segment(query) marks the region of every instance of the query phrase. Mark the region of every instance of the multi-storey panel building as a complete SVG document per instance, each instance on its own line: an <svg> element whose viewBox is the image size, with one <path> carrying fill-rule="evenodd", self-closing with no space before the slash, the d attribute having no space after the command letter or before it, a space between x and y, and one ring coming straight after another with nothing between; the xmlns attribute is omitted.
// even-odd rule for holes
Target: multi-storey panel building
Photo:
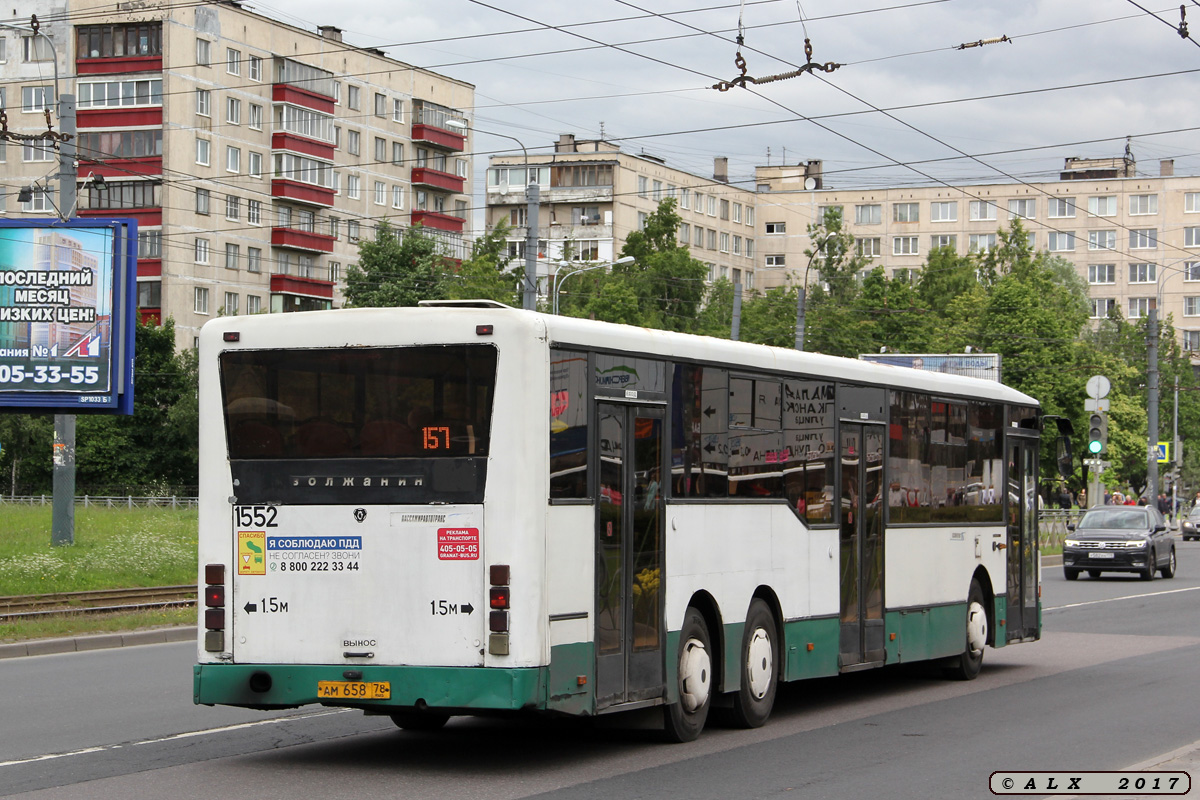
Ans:
<svg viewBox="0 0 1200 800"><path fill-rule="evenodd" d="M629 233L641 229L663 199L674 198L681 222L678 241L689 246L693 256L709 266L709 279L726 278L753 290L755 283L755 243L756 193L728 183L727 159L715 158L713 178L703 177L668 166L663 160L647 155L622 152L617 145L601 140L576 140L573 135L563 134L551 154L529 154L530 174L540 186L538 268L540 292L546 292L547 277L573 262L610 262L618 257ZM525 156L492 156L487 181L487 224L490 230L503 220L510 225L510 255L523 258L527 224Z"/></svg>
<svg viewBox="0 0 1200 800"><path fill-rule="evenodd" d="M53 42L0 28L0 45L9 56L0 67L10 130L32 134L45 129L44 107L54 108L54 54L58 56L59 90L77 97L79 216L133 216L139 220L138 301L143 319L175 318L179 346L191 346L200 326L213 315L321 309L339 305L346 266L357 259L357 242L384 218L399 228L419 224L443 238L451 255L461 255L470 193L465 110L473 107L473 86L387 58L381 51L350 46L331 25L308 32L250 11L235 2L195 4L140 4L132 10L100 0L69 0L65 3L18 2L13 25L34 15L56 21L43 28ZM12 216L57 214L57 193L47 175L55 171L58 153L41 143L8 146L4 212ZM18 202L17 189L32 187L31 200Z"/></svg>
<svg viewBox="0 0 1200 800"><path fill-rule="evenodd" d="M858 253L883 266L889 277L916 275L935 247L948 247L961 256L996 246L997 232L1019 217L1033 247L1069 260L1089 286L1093 318L1100 319L1115 307L1127 318L1143 317L1160 296L1159 319L1171 316L1185 348L1200 355L1200 177L1174 175L1172 161L1160 162L1157 176L1139 175L1131 156L1115 159L1068 159L1059 180L1051 182L853 189L827 189L807 175L805 166L757 168L761 286L803 281L813 243L808 229L832 207L840 208L845 228L855 237Z"/></svg>

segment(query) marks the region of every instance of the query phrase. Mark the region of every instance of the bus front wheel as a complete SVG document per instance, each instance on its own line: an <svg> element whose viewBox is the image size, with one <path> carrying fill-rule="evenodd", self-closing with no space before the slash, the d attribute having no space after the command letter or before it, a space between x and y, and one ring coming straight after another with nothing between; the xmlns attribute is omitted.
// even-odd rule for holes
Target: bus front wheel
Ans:
<svg viewBox="0 0 1200 800"><path fill-rule="evenodd" d="M964 650L960 655L953 658L946 671L949 677L959 680L972 680L977 677L982 667L983 658L988 632L988 623L983 592L977 580L972 580L969 591L966 618L965 645Z"/></svg>
<svg viewBox="0 0 1200 800"><path fill-rule="evenodd" d="M713 677L711 647L708 629L703 617L695 608L688 607L681 632L677 664L678 700L664 707L664 736L668 741L680 743L695 740L703 730L711 704L711 690Z"/></svg>
<svg viewBox="0 0 1200 800"><path fill-rule="evenodd" d="M770 716L777 691L779 662L779 646L774 618L766 603L760 599L756 599L751 603L746 620L742 648L740 689L733 697L732 720L739 726L749 728L761 727Z"/></svg>

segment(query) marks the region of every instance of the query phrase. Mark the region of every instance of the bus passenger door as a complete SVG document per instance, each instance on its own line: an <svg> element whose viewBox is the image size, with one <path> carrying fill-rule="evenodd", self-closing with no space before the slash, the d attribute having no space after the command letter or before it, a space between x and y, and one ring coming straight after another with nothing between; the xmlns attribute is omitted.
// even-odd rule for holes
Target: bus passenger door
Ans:
<svg viewBox="0 0 1200 800"><path fill-rule="evenodd" d="M840 631L839 670L846 671L882 664L885 659L884 626L883 525L882 506L884 426L842 423L840 430L840 460L841 472L839 559L840 571Z"/></svg>
<svg viewBox="0 0 1200 800"><path fill-rule="evenodd" d="M662 697L664 684L663 565L662 435L664 414L661 408L600 402L597 407L600 463L596 541L595 594L596 709Z"/></svg>
<svg viewBox="0 0 1200 800"><path fill-rule="evenodd" d="M1038 573L1037 482L1038 469L1036 441L1010 438L1008 442L1007 509L1007 616L1005 628L1008 641L1038 638Z"/></svg>

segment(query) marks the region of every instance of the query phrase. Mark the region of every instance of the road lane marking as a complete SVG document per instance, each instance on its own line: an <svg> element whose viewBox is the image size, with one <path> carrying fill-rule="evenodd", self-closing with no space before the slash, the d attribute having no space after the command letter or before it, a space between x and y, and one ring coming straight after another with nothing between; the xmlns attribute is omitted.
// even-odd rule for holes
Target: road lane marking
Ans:
<svg viewBox="0 0 1200 800"><path fill-rule="evenodd" d="M206 735L226 732L291 721L309 719L348 712L353 709L335 709L303 714L294 715L193 731L162 737L118 744L89 747L67 752L47 754L0 762L0 768L101 752L136 746L166 742Z"/></svg>
<svg viewBox="0 0 1200 800"><path fill-rule="evenodd" d="M1070 604L1048 608L1044 608L1043 611L1052 611L1086 606L1111 602L1122 600L1145 598L1200 590L1200 587L1190 587L1182 589L1169 590L1103 599Z"/></svg>

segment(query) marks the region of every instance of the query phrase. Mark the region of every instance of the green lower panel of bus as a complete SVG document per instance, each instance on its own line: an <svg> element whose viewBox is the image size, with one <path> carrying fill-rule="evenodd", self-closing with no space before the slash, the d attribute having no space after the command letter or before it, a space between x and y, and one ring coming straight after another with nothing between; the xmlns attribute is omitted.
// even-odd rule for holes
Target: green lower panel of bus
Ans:
<svg viewBox="0 0 1200 800"><path fill-rule="evenodd" d="M389 686L389 699L323 699L318 697L318 682L344 682L346 665L200 664L194 666L194 703L215 704L263 708L282 708L317 703L365 708L411 707L422 703L433 708L446 708L514 710L541 707L546 675L546 668L468 668L365 665L353 668L362 673L361 683L386 682Z"/></svg>
<svg viewBox="0 0 1200 800"><path fill-rule="evenodd" d="M965 645L966 604L953 604L915 609L890 611L885 614L885 642L887 650L887 663L913 662L957 655L963 652Z"/></svg>

